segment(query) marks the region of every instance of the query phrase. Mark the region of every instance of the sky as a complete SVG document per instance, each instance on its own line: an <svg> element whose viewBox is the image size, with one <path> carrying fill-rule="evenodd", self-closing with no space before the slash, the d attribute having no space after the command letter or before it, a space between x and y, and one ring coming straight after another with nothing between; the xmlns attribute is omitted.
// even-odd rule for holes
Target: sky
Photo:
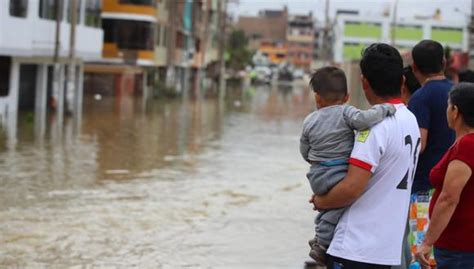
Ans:
<svg viewBox="0 0 474 269"><path fill-rule="evenodd" d="M471 0L398 0L397 17L401 19L406 18L412 18L416 15L426 16L434 14L435 9L440 8L442 12L442 19L448 21L456 21L461 20L468 21L471 10ZM239 0L240 4L230 4L228 8L231 13L235 16L242 15L256 15L260 9L281 9L284 5L288 6L290 14L304 14L313 11L314 16L320 21L324 21L325 0ZM359 9L361 15L368 16L374 16L381 13L385 9L393 10L394 0L330 0L330 16L333 17L337 9Z"/></svg>

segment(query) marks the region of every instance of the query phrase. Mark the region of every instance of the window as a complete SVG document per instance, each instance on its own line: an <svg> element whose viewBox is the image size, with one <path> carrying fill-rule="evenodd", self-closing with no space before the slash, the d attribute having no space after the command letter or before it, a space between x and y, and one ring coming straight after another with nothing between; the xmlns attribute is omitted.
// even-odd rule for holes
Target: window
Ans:
<svg viewBox="0 0 474 269"><path fill-rule="evenodd" d="M156 35L156 43L155 43L157 47L161 46L161 40L162 42L161 37L162 27L161 25L157 25L156 30L155 37Z"/></svg>
<svg viewBox="0 0 474 269"><path fill-rule="evenodd" d="M150 6L154 6L155 2L154 0L119 0L120 4L124 4L141 5Z"/></svg>
<svg viewBox="0 0 474 269"><path fill-rule="evenodd" d="M40 18L54 20L56 20L57 16L57 12L62 20L62 4L61 6L62 1L57 1L60 3L59 6L60 7L56 6L56 1L54 0L40 0L39 14Z"/></svg>
<svg viewBox="0 0 474 269"><path fill-rule="evenodd" d="M86 0L85 13L85 24L92 27L99 28L101 27L101 1L99 0Z"/></svg>
<svg viewBox="0 0 474 269"><path fill-rule="evenodd" d="M10 0L10 15L16 17L20 17L24 18L27 17L27 14L28 0Z"/></svg>
<svg viewBox="0 0 474 269"><path fill-rule="evenodd" d="M167 47L168 45L168 28L169 27L165 26L161 29L163 29L162 44L163 47Z"/></svg>
<svg viewBox="0 0 474 269"><path fill-rule="evenodd" d="M167 26L163 25L157 25L156 34L156 46L161 47L167 47L167 40L168 32L167 34L168 29Z"/></svg>
<svg viewBox="0 0 474 269"><path fill-rule="evenodd" d="M142 50L154 50L154 32L155 30L152 23L148 22L138 21L123 20L107 19L103 19L102 23L104 31L104 42L109 43L116 43L119 49Z"/></svg>
<svg viewBox="0 0 474 269"><path fill-rule="evenodd" d="M81 20L80 16L81 12L81 1L83 0L76 0L76 24L80 24ZM71 20L72 11L71 13L72 4L72 1L68 1L68 7L67 16L67 20L70 24Z"/></svg>
<svg viewBox="0 0 474 269"><path fill-rule="evenodd" d="M176 47L180 49L184 49L185 47L185 43L186 37L183 33L179 32L177 33L176 42Z"/></svg>
<svg viewBox="0 0 474 269"><path fill-rule="evenodd" d="M9 94L9 86L10 76L11 58L9 57L0 56L0 96L8 96Z"/></svg>

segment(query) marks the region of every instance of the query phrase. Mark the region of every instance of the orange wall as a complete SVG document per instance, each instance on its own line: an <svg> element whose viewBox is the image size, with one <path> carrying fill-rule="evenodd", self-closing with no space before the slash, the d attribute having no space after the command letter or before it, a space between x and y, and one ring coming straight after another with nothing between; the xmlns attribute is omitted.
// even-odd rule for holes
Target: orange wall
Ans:
<svg viewBox="0 0 474 269"><path fill-rule="evenodd" d="M275 46L267 44L262 44L260 47L260 51L263 53L267 54L270 61L275 64L278 64L282 62L287 60L288 49L288 45L279 46ZM277 54L281 54L286 56L282 58L277 57Z"/></svg>
<svg viewBox="0 0 474 269"><path fill-rule="evenodd" d="M119 54L120 50L115 43L104 43L103 48L103 57L106 58L123 58L119 56ZM147 60L154 60L154 51L140 50L138 52L138 59Z"/></svg>
<svg viewBox="0 0 474 269"><path fill-rule="evenodd" d="M156 6L145 6L141 5L125 4L120 4L120 0L103 0L103 12L109 12L128 13L132 13L136 14L145 15L156 16Z"/></svg>

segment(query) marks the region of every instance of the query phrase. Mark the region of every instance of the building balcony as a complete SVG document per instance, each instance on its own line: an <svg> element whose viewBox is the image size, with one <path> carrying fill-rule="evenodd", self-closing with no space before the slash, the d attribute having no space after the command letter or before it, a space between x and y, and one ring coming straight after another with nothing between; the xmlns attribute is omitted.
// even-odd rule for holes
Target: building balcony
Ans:
<svg viewBox="0 0 474 269"><path fill-rule="evenodd" d="M155 0L103 0L103 13L107 14L112 13L116 13L133 15L151 16L155 18L157 13L156 5Z"/></svg>
<svg viewBox="0 0 474 269"><path fill-rule="evenodd" d="M104 43L103 50L103 57L105 61L115 63L133 65L153 65L155 60L155 50L137 49L120 49L116 43Z"/></svg>
<svg viewBox="0 0 474 269"><path fill-rule="evenodd" d="M300 42L313 43L314 41L314 36L312 34L308 35L289 35L291 34L287 35L287 40L290 42Z"/></svg>

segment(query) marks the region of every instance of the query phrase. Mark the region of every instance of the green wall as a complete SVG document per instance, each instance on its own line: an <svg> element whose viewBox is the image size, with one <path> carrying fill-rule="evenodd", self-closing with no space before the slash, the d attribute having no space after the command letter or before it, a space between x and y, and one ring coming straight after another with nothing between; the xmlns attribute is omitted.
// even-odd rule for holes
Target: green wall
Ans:
<svg viewBox="0 0 474 269"><path fill-rule="evenodd" d="M447 43L445 42L454 43L462 43L463 39L463 32L460 28L459 30L455 29L451 29L433 28L432 31L431 38L441 43Z"/></svg>
<svg viewBox="0 0 474 269"><path fill-rule="evenodd" d="M380 25L365 23L356 24L346 23L344 27L344 35L347 37L352 37L373 38L381 38L382 34L382 28Z"/></svg>
<svg viewBox="0 0 474 269"><path fill-rule="evenodd" d="M343 58L346 60L356 59L360 59L361 57L362 50L365 49L365 45L361 44L344 44L343 47Z"/></svg>

